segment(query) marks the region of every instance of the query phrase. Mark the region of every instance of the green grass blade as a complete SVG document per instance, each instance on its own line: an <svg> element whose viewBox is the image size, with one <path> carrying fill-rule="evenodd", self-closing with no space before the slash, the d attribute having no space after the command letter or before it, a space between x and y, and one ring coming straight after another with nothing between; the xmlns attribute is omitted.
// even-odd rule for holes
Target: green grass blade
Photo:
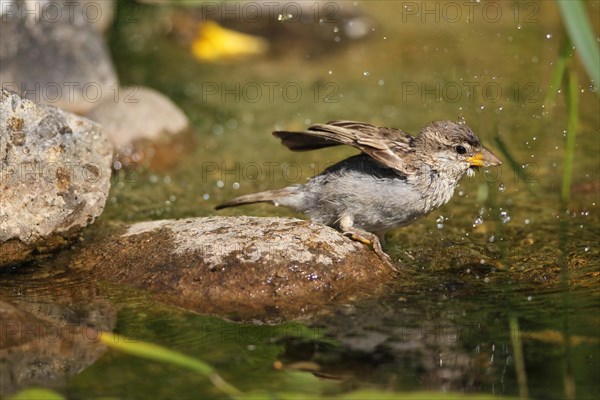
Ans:
<svg viewBox="0 0 600 400"><path fill-rule="evenodd" d="M29 388L21 391L9 397L9 400L31 400L33 399L38 400L65 400L65 398L59 393L53 391L49 389L41 388Z"/></svg>
<svg viewBox="0 0 600 400"><path fill-rule="evenodd" d="M600 81L600 55L593 30L587 16L586 10L583 2L579 0L557 0L558 5L568 34L582 60L584 66L591 80L592 80L597 89ZM599 96L600 91L596 90Z"/></svg>
<svg viewBox="0 0 600 400"><path fill-rule="evenodd" d="M199 360L177 352L170 350L158 345L141 341L137 341L107 332L102 332L100 336L101 342L111 348L136 356L152 360L166 363L186 368L195 371L209 379L218 389L232 397L238 397L241 393L239 390L228 383L209 365Z"/></svg>
<svg viewBox="0 0 600 400"><path fill-rule="evenodd" d="M565 72L568 64L573 54L571 41L567 38L562 42L557 59L555 62L548 90L544 102L544 108L546 112L550 112L557 94L563 82L563 80L566 74Z"/></svg>
<svg viewBox="0 0 600 400"><path fill-rule="evenodd" d="M526 399L529 397L525 364L522 341L521 340L521 334L518 320L515 315L511 314L509 317L509 322L511 341L513 349L513 354L515 363L515 367L519 391L519 397L522 399Z"/></svg>
<svg viewBox="0 0 600 400"><path fill-rule="evenodd" d="M545 100L544 101L544 108L546 112L551 112L548 110L551 110L559 88L560 88L567 64L567 60L563 59L559 57L555 62L555 64Z"/></svg>
<svg viewBox="0 0 600 400"><path fill-rule="evenodd" d="M578 128L579 118L578 108L579 98L578 78L575 70L570 68L568 72L567 81L567 106L568 120L566 145L561 195L564 206L568 205L570 199L570 195L574 158L576 133Z"/></svg>

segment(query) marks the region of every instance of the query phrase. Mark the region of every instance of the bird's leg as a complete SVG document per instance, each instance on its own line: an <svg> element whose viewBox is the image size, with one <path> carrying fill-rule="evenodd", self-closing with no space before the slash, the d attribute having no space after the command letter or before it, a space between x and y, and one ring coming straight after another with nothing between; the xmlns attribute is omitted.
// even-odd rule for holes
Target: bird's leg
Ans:
<svg viewBox="0 0 600 400"><path fill-rule="evenodd" d="M385 231L376 231L378 232L374 232L377 236L380 242L381 246L385 246L386 244Z"/></svg>
<svg viewBox="0 0 600 400"><path fill-rule="evenodd" d="M383 262L395 272L399 272L393 263L391 258L383 251L379 237L375 234L362 230L353 226L353 220L351 216L345 216L340 219L340 228L344 235L355 241L357 241L371 247L376 254L381 258Z"/></svg>

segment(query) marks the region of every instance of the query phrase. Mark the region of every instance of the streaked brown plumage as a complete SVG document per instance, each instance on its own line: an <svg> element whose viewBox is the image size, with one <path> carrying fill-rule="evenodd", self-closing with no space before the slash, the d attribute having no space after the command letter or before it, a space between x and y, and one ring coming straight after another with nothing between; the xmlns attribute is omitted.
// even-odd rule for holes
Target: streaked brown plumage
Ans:
<svg viewBox="0 0 600 400"><path fill-rule="evenodd" d="M372 245L377 254L388 261L388 257L382 250L378 236L388 229L409 224L449 201L460 178L466 173L471 174L474 168L499 165L500 161L494 154L482 146L478 138L466 124L447 121L433 122L422 129L417 137L400 130L351 121L334 121L329 123L315 125L302 132L277 131L273 133L285 146L294 151L305 151L340 145L350 145L360 150L362 154L345 159L322 172L305 184L238 197L216 207L217 209L259 202L267 202L288 207L307 214L314 220L337 228L355 240Z"/></svg>

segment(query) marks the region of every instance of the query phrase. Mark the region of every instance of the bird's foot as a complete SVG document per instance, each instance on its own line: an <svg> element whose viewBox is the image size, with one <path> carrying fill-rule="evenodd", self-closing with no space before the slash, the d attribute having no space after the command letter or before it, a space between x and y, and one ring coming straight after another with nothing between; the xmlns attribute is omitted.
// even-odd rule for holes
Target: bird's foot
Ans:
<svg viewBox="0 0 600 400"><path fill-rule="evenodd" d="M344 235L355 241L359 242L368 246L373 246L373 242L372 241L353 232L345 232Z"/></svg>
<svg viewBox="0 0 600 400"><path fill-rule="evenodd" d="M348 237L352 240L359 242L368 246L372 248L373 250L379 257L393 272L398 273L399 271L393 262L390 256L386 254L383 250L378 236L370 232L355 230L343 232L343 235Z"/></svg>

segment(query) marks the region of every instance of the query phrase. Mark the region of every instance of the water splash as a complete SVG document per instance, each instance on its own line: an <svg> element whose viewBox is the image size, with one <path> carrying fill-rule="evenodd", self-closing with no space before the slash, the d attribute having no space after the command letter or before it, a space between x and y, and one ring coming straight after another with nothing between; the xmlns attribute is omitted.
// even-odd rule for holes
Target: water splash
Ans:
<svg viewBox="0 0 600 400"><path fill-rule="evenodd" d="M436 225L438 229L443 229L444 225L443 223L445 220L446 219L442 216L439 216L436 220Z"/></svg>

